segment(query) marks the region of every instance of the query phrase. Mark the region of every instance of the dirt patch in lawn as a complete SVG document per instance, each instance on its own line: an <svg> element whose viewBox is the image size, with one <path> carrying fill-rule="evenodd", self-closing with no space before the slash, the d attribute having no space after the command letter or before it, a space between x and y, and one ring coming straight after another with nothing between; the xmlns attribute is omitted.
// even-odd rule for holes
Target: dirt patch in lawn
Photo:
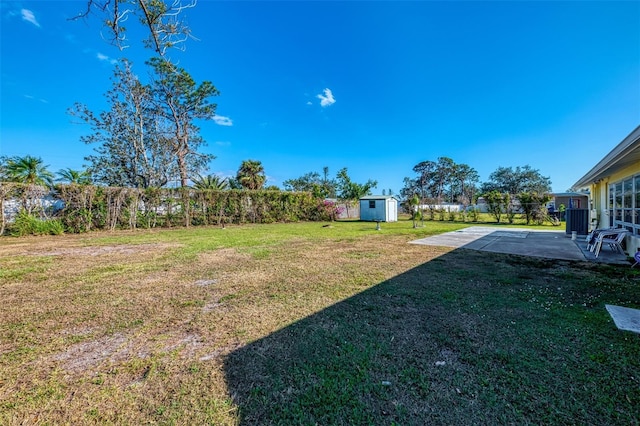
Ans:
<svg viewBox="0 0 640 426"><path fill-rule="evenodd" d="M108 364L121 363L134 358L144 359L153 356L161 356L171 353L182 358L193 358L195 353L204 346L204 339L197 333L189 331L182 332L171 332L166 335L147 336L143 335L135 335L129 336L122 333L117 333L89 341L74 344L64 351L52 356L51 359L67 372L79 374L96 370L100 370L102 365Z"/></svg>
<svg viewBox="0 0 640 426"><path fill-rule="evenodd" d="M198 264L204 267L213 267L213 268L221 266L229 267L235 265L247 262L252 258L250 254L246 253L241 253L233 248L227 248L201 253L198 257Z"/></svg>
<svg viewBox="0 0 640 426"><path fill-rule="evenodd" d="M65 351L52 357L53 361L59 361L64 369L71 372L83 372L93 368L106 361L116 362L125 360L129 355L128 344L128 338L124 335L119 333L111 336L105 336L99 339L87 342L83 342L72 346Z"/></svg>
<svg viewBox="0 0 640 426"><path fill-rule="evenodd" d="M91 246L81 247L65 247L53 248L49 250L26 252L22 254L26 255L53 256L99 256L115 254L122 255L120 254L128 255L153 251L160 251L175 247L177 245L169 244L161 244L158 243L154 244L124 245Z"/></svg>

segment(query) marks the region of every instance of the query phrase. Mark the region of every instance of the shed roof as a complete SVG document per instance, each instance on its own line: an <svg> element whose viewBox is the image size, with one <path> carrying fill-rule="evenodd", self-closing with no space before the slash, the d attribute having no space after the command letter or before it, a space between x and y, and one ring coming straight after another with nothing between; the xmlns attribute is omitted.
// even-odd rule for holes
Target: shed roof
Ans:
<svg viewBox="0 0 640 426"><path fill-rule="evenodd" d="M640 163L640 125L621 142L586 174L573 185L574 189L584 188L622 169L631 165Z"/></svg>
<svg viewBox="0 0 640 426"><path fill-rule="evenodd" d="M395 201L395 197L392 195L389 196L385 195L370 195L368 196L364 196L359 199L362 200L379 200L394 199Z"/></svg>
<svg viewBox="0 0 640 426"><path fill-rule="evenodd" d="M561 197L589 197L589 193L583 192L563 192L559 193L552 193L551 195L556 198Z"/></svg>

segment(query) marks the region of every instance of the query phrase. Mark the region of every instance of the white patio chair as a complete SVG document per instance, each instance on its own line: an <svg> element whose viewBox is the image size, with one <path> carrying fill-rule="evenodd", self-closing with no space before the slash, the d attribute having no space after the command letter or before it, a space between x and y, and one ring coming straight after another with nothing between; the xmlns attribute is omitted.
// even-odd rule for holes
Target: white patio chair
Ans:
<svg viewBox="0 0 640 426"><path fill-rule="evenodd" d="M636 252L634 256L635 263L631 266L632 268L639 264L640 264L640 250Z"/></svg>
<svg viewBox="0 0 640 426"><path fill-rule="evenodd" d="M614 251L624 253L621 244L625 237L629 231L625 230L622 230L617 232L603 232L599 233L594 244L593 250L597 259L601 250L603 244L607 244Z"/></svg>
<svg viewBox="0 0 640 426"><path fill-rule="evenodd" d="M607 243L611 249L622 254L624 254L624 250L622 247L622 243L624 240L627 234L627 232L622 232L613 239L610 241L606 238L603 240Z"/></svg>
<svg viewBox="0 0 640 426"><path fill-rule="evenodd" d="M602 228L598 229L594 228L586 237L587 246L586 247L589 252L594 252L598 241L599 236L603 233L610 232L614 230L614 228Z"/></svg>
<svg viewBox="0 0 640 426"><path fill-rule="evenodd" d="M591 251L592 252L594 250L595 244L597 238L597 234L601 231L595 228L593 228L591 232L586 236L585 240L587 243L587 250Z"/></svg>

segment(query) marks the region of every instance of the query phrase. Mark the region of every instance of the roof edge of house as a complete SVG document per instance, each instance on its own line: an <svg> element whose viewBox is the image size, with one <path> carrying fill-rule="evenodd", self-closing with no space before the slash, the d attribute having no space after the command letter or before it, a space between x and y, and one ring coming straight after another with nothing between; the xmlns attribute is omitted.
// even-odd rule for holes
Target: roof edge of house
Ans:
<svg viewBox="0 0 640 426"><path fill-rule="evenodd" d="M588 172L581 178L573 184L572 188L577 189L583 188L602 178L602 173L626 155L635 148L635 144L640 143L640 125L639 125L599 162Z"/></svg>

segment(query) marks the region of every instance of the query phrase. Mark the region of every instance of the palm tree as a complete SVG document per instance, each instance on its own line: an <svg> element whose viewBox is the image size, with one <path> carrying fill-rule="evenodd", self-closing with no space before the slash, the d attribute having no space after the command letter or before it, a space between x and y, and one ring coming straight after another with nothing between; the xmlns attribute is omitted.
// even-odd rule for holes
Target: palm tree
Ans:
<svg viewBox="0 0 640 426"><path fill-rule="evenodd" d="M408 203L411 208L413 227L413 228L417 228L417 224L416 219L418 217L420 208L420 199L418 195L414 194L408 201Z"/></svg>
<svg viewBox="0 0 640 426"><path fill-rule="evenodd" d="M221 177L215 175L211 175L203 176L199 175L197 178L193 179L194 187L195 188L200 190L204 190L208 189L213 190L224 190L228 189L229 185L227 178L222 179Z"/></svg>
<svg viewBox="0 0 640 426"><path fill-rule="evenodd" d="M66 169L62 169L57 172L58 177L57 181L60 182L72 184L85 185L91 184L91 177L89 173L85 170L79 171L68 168Z"/></svg>
<svg viewBox="0 0 640 426"><path fill-rule="evenodd" d="M242 186L244 188L252 190L257 190L262 188L266 180L266 177L264 173L264 169L260 161L252 160L244 160L242 163L237 173L236 179Z"/></svg>
<svg viewBox="0 0 640 426"><path fill-rule="evenodd" d="M53 182L53 175L47 168L48 166L44 165L42 159L27 155L23 157L12 157L7 160L5 166L5 172L9 181L46 186L51 186Z"/></svg>

